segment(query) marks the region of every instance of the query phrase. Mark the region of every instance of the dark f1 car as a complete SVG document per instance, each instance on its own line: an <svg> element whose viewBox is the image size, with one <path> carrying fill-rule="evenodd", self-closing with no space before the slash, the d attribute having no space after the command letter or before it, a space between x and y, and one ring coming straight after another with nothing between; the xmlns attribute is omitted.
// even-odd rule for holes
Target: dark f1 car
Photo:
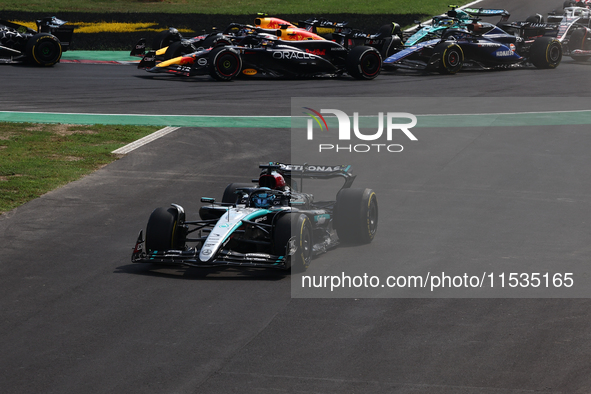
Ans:
<svg viewBox="0 0 591 394"><path fill-rule="evenodd" d="M531 64L538 68L555 68L559 65L562 58L562 44L555 38L549 37L523 38L522 34L511 35L493 24L475 21L463 27L449 29L442 33L442 38L425 41L404 49L387 58L384 62L384 68L421 70L429 72L438 71L443 74L455 74L461 69L506 69Z"/></svg>
<svg viewBox="0 0 591 394"><path fill-rule="evenodd" d="M325 39L316 34L296 27L285 21L275 18L257 18L255 21L255 26L236 23L232 23L222 31L216 31L190 38L186 38L175 28L170 28L157 34L152 43L152 50L157 60L161 61L170 59L212 47L224 45L230 45L235 44L249 35L264 33L274 35L288 41L305 40L322 40ZM146 54L146 39L142 37L130 51L130 56L144 57Z"/></svg>
<svg viewBox="0 0 591 394"><path fill-rule="evenodd" d="M169 73L186 76L209 75L219 81L228 81L239 76L251 78L292 78L337 77L347 73L357 79L371 80L378 76L381 70L382 58L380 54L375 48L363 46L355 47L350 50L335 42L323 40L285 41L268 34L247 35L238 45L213 47L156 64L156 57L148 53L137 67L156 73Z"/></svg>
<svg viewBox="0 0 591 394"><path fill-rule="evenodd" d="M73 27L69 27L63 26L66 22L54 17L49 17L36 21L38 31L36 31L25 26L14 23L8 21L0 20L0 63L14 63L27 61L33 64L44 66L51 66L58 62L61 58L62 52L67 51L69 47L73 33Z"/></svg>
<svg viewBox="0 0 591 394"><path fill-rule="evenodd" d="M309 266L313 256L335 247L341 242L353 244L369 243L375 238L378 221L378 205L376 193L370 189L351 189L355 176L349 172L350 166L309 166L270 163L259 166L262 170L256 185L234 183L227 186L220 204L212 198L201 198L204 203L199 212L200 219L191 221L186 219L184 209L175 203L169 208L158 208L152 212L147 224L145 236L140 231L131 259L135 263L151 263L198 267L226 266L289 269L293 271L303 271ZM339 177L344 178L344 186L337 192L335 201L314 201L313 195L297 191L304 179L330 179Z"/></svg>

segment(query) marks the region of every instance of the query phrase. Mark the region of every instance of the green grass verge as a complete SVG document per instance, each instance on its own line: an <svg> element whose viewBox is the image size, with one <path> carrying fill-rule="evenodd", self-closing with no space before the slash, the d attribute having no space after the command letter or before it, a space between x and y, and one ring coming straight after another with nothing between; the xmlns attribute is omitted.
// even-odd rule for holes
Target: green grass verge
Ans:
<svg viewBox="0 0 591 394"><path fill-rule="evenodd" d="M376 14L384 13L391 14L414 14L421 13L431 15L437 15L447 10L451 0L368 0L364 1L352 0L300 0L296 1L278 0L230 0L222 1L200 0L52 0L36 0L32 1L12 0L3 0L0 9L7 10L52 13L67 12L81 12L104 13L117 12L190 13L246 15L252 15L258 12L265 12L271 14L306 14L315 15L335 13ZM468 1L461 1L456 4L466 4Z"/></svg>
<svg viewBox="0 0 591 394"><path fill-rule="evenodd" d="M37 124L27 123L14 123L0 122L0 213L8 211L47 192L92 172L117 159L111 152L124 145L156 131L159 127L137 126Z"/></svg>

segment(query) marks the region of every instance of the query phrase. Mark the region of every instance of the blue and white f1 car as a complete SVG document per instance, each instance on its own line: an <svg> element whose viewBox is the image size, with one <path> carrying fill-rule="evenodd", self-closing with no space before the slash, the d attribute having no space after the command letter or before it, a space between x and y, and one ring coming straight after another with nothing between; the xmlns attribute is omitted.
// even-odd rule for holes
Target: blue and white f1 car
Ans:
<svg viewBox="0 0 591 394"><path fill-rule="evenodd" d="M319 166L270 163L259 166L261 172L256 185L233 183L227 186L220 203L211 198L200 198L205 204L199 211L200 219L192 221L186 220L184 208L174 203L168 208L158 208L152 212L147 224L145 236L140 231L131 259L135 263L149 263L197 267L227 267L291 269L295 271L303 271L309 266L313 256L335 247L340 243L369 243L375 238L378 221L378 205L376 193L370 189L351 189L355 176L350 173L350 166ZM314 201L312 195L300 191L304 179L321 179L342 178L345 182L333 201Z"/></svg>
<svg viewBox="0 0 591 394"><path fill-rule="evenodd" d="M403 49L384 60L383 69L403 69L420 70L428 72L437 71L443 74L454 74L463 69L484 69L511 68L524 65L531 64L538 68L555 68L559 65L562 58L562 44L554 37L539 37L527 39L518 34L514 35L509 34L495 25L484 22L474 21L464 26L450 28L441 33L441 38L424 41Z"/></svg>

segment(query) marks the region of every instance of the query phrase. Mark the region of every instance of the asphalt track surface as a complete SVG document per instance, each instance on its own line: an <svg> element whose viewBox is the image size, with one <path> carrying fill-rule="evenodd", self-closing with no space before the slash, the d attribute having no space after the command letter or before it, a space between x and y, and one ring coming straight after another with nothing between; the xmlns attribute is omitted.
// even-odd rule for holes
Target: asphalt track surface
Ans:
<svg viewBox="0 0 591 394"><path fill-rule="evenodd" d="M165 269L129 263L132 244L153 208L175 202L196 214L200 196L218 197L229 182L251 180L260 160L290 161L289 129L185 127L133 152L93 174L48 194L0 217L2 249L0 256L0 378L3 393L266 393L289 392L318 393L591 393L591 302L587 299L445 299L391 298L292 299L290 276L264 271ZM392 229L384 222L373 244L358 248L340 248L320 257L312 268L329 273L334 260L358 256L360 262L391 247L395 264L421 267L436 258L444 268L485 258L492 267L508 258L540 268L561 264L585 264L591 251L588 214L591 198L588 168L589 125L561 127L452 128L416 131L421 145L411 146L391 164L394 188L379 190L381 217L396 216ZM464 113L466 97L491 100L495 112L535 110L532 97L555 97L556 110L585 109L590 99L589 66L565 60L557 70L519 70L503 72L468 72L453 76L383 75L370 83L342 80L214 83L206 79L151 78L129 66L60 64L52 69L2 66L2 111L105 113L241 115L290 115L290 97L391 97L450 97L436 107L420 108L419 113ZM522 7L495 2L518 15ZM520 106L508 99L523 96ZM359 181L376 184L372 178Z"/></svg>

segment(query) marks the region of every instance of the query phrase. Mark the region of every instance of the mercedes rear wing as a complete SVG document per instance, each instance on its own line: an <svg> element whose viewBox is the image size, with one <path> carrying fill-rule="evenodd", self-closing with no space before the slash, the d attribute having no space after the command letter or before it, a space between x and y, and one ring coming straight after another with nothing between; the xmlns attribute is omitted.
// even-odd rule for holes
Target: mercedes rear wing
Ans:
<svg viewBox="0 0 591 394"><path fill-rule="evenodd" d="M274 170L285 176L292 178L323 179L328 179L340 177L346 179L343 188L349 188L353 182L356 176L351 173L351 165L311 165L306 163L302 164L290 164L269 162L271 163L260 164L258 167L269 172L269 173Z"/></svg>

